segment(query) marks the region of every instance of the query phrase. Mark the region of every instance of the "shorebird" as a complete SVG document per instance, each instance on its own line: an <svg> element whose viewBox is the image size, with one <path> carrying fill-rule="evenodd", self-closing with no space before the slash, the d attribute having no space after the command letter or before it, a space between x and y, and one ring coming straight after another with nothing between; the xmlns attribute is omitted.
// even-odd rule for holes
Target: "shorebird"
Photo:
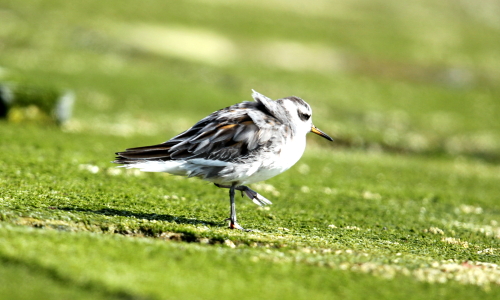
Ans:
<svg viewBox="0 0 500 300"><path fill-rule="evenodd" d="M165 172L175 175L200 178L214 183L218 188L229 188L230 208L229 228L245 230L237 222L235 202L235 191L239 190L259 206L268 205L272 202L245 185L269 179L285 171L295 164L303 154L306 144L306 134L312 132L332 141L331 137L313 125L311 118L312 112L311 107L299 97L291 96L274 101L253 90L254 102L244 101L214 112L197 122L194 126L165 142L156 145L133 148L118 153L114 163L123 164L127 168L136 168L146 172Z"/></svg>

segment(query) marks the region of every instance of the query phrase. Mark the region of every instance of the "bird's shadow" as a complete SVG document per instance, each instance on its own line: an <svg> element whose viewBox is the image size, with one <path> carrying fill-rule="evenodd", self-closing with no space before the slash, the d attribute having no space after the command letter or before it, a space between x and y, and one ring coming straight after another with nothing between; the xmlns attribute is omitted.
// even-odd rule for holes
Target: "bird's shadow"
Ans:
<svg viewBox="0 0 500 300"><path fill-rule="evenodd" d="M208 225L216 227L222 227L221 223L211 221L188 218L184 217L165 214L146 213L142 213L132 212L127 210L123 210L110 208L96 209L92 209L76 207L57 207L56 209L64 211L78 212L82 212L92 214L97 214L109 216L117 216L130 217L138 219L148 220L165 221L173 223L181 224L202 225Z"/></svg>

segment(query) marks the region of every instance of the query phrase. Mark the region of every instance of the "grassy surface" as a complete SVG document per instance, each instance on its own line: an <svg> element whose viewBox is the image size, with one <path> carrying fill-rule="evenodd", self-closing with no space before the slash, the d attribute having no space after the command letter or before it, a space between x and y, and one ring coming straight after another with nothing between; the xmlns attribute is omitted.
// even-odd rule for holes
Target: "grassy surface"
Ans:
<svg viewBox="0 0 500 300"><path fill-rule="evenodd" d="M168 4L157 1L130 2L0 1L0 82L19 82L49 90L71 89L76 94L74 117L61 128L48 124L36 108L14 108L0 126L0 299L50 298L55 299L223 299L227 298L308 299L423 299L496 299L500 290L500 212L497 204L500 193L500 101L500 38L499 2L489 1L473 6L464 1L420 1L402 4L397 1L312 1L306 6L294 1L177 1ZM307 100L313 108L315 124L337 140L331 144L311 135L305 155L295 167L277 177L252 186L275 204L263 209L238 196L237 205L241 225L257 230L251 233L227 230L228 192L203 181L117 169L111 162L114 152L130 147L162 142L215 110L249 98L251 87L275 99L294 94Z"/></svg>

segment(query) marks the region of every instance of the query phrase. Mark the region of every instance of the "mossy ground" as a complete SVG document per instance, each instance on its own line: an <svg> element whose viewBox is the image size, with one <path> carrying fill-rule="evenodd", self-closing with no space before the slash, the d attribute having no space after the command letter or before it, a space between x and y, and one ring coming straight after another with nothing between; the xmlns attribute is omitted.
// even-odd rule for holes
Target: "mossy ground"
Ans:
<svg viewBox="0 0 500 300"><path fill-rule="evenodd" d="M395 1L310 2L306 7L290 1L256 1L236 3L221 1L131 2L0 1L0 77L0 82L15 82L57 90L71 89L76 94L74 117L61 128L47 122L34 107L16 108L0 125L0 299L52 298L57 299L256 299L424 299L496 299L500 290L500 214L498 203L500 180L500 84L500 32L497 14L500 6L493 1L481 3L483 9L456 1L402 3ZM246 198L236 198L240 224L256 231L244 232L227 229L228 191L199 180L120 169L110 163L116 151L164 141L212 111L249 98L252 88L273 98L295 95L303 97L313 106L315 124L336 139L333 144L311 135L305 155L291 170L253 187L273 202L272 207L258 208ZM164 40L184 43L181 52L171 42L160 46Z"/></svg>

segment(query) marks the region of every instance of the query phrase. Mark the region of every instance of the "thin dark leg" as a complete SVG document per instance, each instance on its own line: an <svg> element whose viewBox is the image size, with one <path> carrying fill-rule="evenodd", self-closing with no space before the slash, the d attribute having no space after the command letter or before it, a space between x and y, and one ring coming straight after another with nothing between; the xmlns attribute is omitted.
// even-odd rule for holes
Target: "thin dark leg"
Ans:
<svg viewBox="0 0 500 300"><path fill-rule="evenodd" d="M232 229L237 229L244 230L244 228L240 226L237 222L236 212L235 201L235 193L236 183L234 183L230 186L229 190L230 200L230 217L229 219L230 223L229 227Z"/></svg>

